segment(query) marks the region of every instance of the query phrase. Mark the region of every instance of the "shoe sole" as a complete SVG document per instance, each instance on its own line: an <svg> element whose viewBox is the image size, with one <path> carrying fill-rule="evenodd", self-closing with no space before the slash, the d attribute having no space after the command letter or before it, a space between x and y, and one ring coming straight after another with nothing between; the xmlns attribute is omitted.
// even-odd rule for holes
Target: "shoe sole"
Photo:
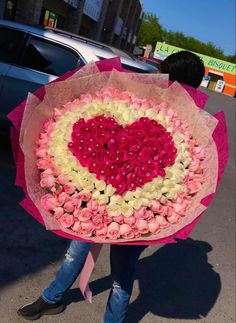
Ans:
<svg viewBox="0 0 236 323"><path fill-rule="evenodd" d="M20 311L17 311L17 314L21 317L22 317L27 320L36 320L40 318L41 316L46 315L55 315L60 313L63 312L66 306L63 303L62 305L56 308L49 309L47 310L32 316L25 316L20 313Z"/></svg>

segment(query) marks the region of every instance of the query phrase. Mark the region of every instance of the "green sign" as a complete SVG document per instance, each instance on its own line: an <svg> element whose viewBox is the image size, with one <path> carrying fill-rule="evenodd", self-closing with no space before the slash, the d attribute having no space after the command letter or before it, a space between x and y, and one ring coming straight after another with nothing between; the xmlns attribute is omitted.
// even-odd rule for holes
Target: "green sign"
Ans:
<svg viewBox="0 0 236 323"><path fill-rule="evenodd" d="M235 74L236 70L236 64L225 61L211 57L202 54L196 53L203 61L205 66L216 69L220 71L225 72L231 74ZM157 42L155 50L156 53L162 54L167 56L180 51L184 50L184 49L170 45L161 42Z"/></svg>

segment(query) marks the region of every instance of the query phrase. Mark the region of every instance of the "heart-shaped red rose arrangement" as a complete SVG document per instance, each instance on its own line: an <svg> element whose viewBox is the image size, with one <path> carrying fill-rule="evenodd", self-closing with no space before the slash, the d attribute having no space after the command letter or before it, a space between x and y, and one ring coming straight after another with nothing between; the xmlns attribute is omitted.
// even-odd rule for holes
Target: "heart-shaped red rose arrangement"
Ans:
<svg viewBox="0 0 236 323"><path fill-rule="evenodd" d="M129 190L134 190L158 176L165 176L165 167L174 164L175 158L177 151L170 133L161 125L155 120L150 119L147 117L142 117L131 124L124 127L117 122L114 118L108 116L100 115L86 121L85 119L81 118L73 125L71 140L68 144L69 149L76 157L83 167L87 167L90 172L95 173L98 180L104 180L107 184L111 184L116 190L116 193L120 195Z"/></svg>

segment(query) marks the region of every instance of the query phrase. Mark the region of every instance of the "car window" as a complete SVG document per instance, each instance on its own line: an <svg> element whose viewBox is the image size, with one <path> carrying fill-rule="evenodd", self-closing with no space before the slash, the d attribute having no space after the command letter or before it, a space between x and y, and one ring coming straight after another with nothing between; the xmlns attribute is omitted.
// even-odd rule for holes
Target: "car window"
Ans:
<svg viewBox="0 0 236 323"><path fill-rule="evenodd" d="M23 32L16 30L0 26L0 61L5 62L3 63L13 64L17 63L19 57L22 50L23 42L26 34Z"/></svg>
<svg viewBox="0 0 236 323"><path fill-rule="evenodd" d="M159 64L156 62L151 61L147 60L146 61L145 63L155 67L158 68Z"/></svg>
<svg viewBox="0 0 236 323"><path fill-rule="evenodd" d="M133 72L140 73L151 73L152 71L147 69L147 70L140 68L139 68L135 66L130 65L122 63L121 64L121 65L124 69L129 70ZM99 59L100 60L106 59L104 57L98 56L97 56Z"/></svg>
<svg viewBox="0 0 236 323"><path fill-rule="evenodd" d="M148 70L144 70L140 68L135 67L130 65L124 64L123 63L121 64L123 68L129 70L133 72L140 73L150 73L152 72Z"/></svg>
<svg viewBox="0 0 236 323"><path fill-rule="evenodd" d="M64 74L68 71L73 69L79 66L83 66L84 62L78 56L69 49L42 39L34 37L32 37L29 42L25 51L22 64L24 66L36 70L49 74L59 76Z"/></svg>

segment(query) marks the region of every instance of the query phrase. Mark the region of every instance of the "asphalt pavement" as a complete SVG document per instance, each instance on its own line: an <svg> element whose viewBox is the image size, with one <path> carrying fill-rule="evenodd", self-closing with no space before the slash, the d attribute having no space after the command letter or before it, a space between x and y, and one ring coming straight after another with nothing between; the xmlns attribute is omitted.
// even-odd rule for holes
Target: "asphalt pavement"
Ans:
<svg viewBox="0 0 236 323"><path fill-rule="evenodd" d="M140 258L132 297L126 323L186 323L190 322L219 323L226 323L235 322L235 115L236 107L234 98L203 89L202 90L210 95L206 108L208 112L215 113L223 109L226 114L228 128L230 155L228 164L220 186L213 201L189 237L186 241L179 241L175 244L152 246L146 249ZM1 138L0 161L0 293L0 323L10 323L27 322L17 316L16 312L19 307L36 299L53 278L59 266L69 241L58 236L46 230L21 208L19 204L23 197L21 190L14 185L15 169L10 150L9 143ZM93 292L93 304L84 301L78 287L78 281L65 296L66 310L61 314L54 316L45 316L38 320L39 323L98 323L103 322L103 315L111 283L109 273L109 246L104 246L93 273L90 286Z"/></svg>

